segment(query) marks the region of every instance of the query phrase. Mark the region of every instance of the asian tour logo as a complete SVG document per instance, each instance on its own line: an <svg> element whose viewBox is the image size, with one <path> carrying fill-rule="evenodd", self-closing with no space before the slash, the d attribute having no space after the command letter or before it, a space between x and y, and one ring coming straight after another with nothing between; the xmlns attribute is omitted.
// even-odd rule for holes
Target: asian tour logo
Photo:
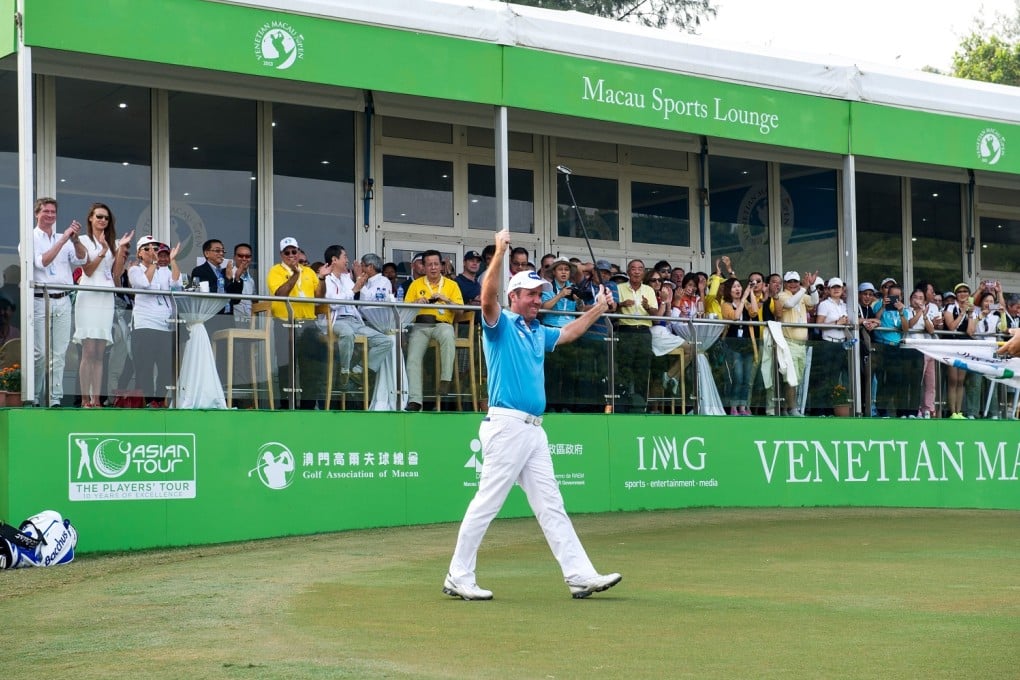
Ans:
<svg viewBox="0 0 1020 680"><path fill-rule="evenodd" d="M193 433L70 433L68 439L69 500L77 501L172 499L196 498L196 441Z"/></svg>
<svg viewBox="0 0 1020 680"><path fill-rule="evenodd" d="M259 480L269 489L276 490L287 488L294 479L295 459L293 454L285 444L277 442L270 442L261 446L257 454L256 465L248 473L248 478L257 474Z"/></svg>
<svg viewBox="0 0 1020 680"><path fill-rule="evenodd" d="M1005 154L1005 138L995 128L986 128L980 132L977 139L976 148L977 154L981 161L988 165L996 165Z"/></svg>
<svg viewBox="0 0 1020 680"><path fill-rule="evenodd" d="M254 50L256 58L263 66L281 70L289 69L299 59L303 59L304 54L303 45L303 36L289 22L279 21L272 21L263 25L256 34L254 41Z"/></svg>

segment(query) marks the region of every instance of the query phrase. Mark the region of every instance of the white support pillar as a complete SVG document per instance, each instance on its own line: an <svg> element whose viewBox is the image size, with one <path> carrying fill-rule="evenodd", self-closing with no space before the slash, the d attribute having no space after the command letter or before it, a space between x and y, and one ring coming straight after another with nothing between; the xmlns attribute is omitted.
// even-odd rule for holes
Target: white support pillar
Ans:
<svg viewBox="0 0 1020 680"><path fill-rule="evenodd" d="M34 355L34 325L38 320L34 319L34 291L30 286L33 271L34 249L33 245L35 176L33 141L34 130L33 119L33 82L31 49L24 42L24 10L25 0L18 0L16 13L17 47L17 84L18 124L19 224L20 242L19 257L21 269L20 296L22 349L20 359L22 368L22 400L31 401L35 396Z"/></svg>
<svg viewBox="0 0 1020 680"><path fill-rule="evenodd" d="M509 165L508 124L507 107L501 106L495 108L494 117L494 125L495 137L494 141L496 181L495 185L496 203L496 230L509 229L510 222L509 215ZM504 285L505 271L501 271L498 299L504 301Z"/></svg>
<svg viewBox="0 0 1020 680"><path fill-rule="evenodd" d="M851 153L843 158L842 184L843 218L842 244L848 312L856 322L857 317L854 312L857 308L857 287L860 282L858 266L858 250L856 222L856 192L855 159ZM851 369L855 373L851 378L858 382L861 374L861 348L858 341L853 347ZM854 393L854 413L861 413L862 397L859 389ZM870 384L861 386L861 390L871 390Z"/></svg>

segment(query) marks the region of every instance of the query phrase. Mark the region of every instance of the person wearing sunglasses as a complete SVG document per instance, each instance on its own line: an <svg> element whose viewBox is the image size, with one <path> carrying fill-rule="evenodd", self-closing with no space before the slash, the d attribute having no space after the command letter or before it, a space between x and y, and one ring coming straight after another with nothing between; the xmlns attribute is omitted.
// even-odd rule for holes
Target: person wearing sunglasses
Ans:
<svg viewBox="0 0 1020 680"><path fill-rule="evenodd" d="M169 322L173 309L170 297L165 295L143 295L135 295L133 311L133 330L131 334L131 345L137 388L142 391L145 401L150 407L159 408L165 406L166 385L174 382L172 357L174 353L173 327ZM138 263L129 269L128 276L131 288L139 290L155 290L168 291L181 289L181 274L176 259L180 249L179 243L170 252L170 268L159 268L158 255L160 244L151 234L139 238L137 243Z"/></svg>
<svg viewBox="0 0 1020 680"><path fill-rule="evenodd" d="M247 243L240 243L234 246L233 257L233 268L232 275L228 280L227 284L232 291L239 283L240 287L239 295L248 296L258 294L258 286L253 266L253 247ZM236 327L247 328L251 317L251 302L250 298L245 297L240 299L231 301L234 313L234 322Z"/></svg>
<svg viewBox="0 0 1020 680"><path fill-rule="evenodd" d="M82 408L99 407L104 388L104 356L107 344L113 342L114 294L79 290L75 302L75 330L73 341L81 346L79 373ZM86 258L78 285L94 287L112 288L121 277L134 231L118 239L115 230L115 219L107 204L92 203L86 221L87 234L81 237L86 249Z"/></svg>
<svg viewBox="0 0 1020 680"><path fill-rule="evenodd" d="M315 385L321 382L321 370L325 361L325 346L320 340L315 322L315 303L295 301L288 303L282 300L272 302L271 313L276 322L273 327L277 361L289 364L290 330L288 326L292 310L294 325L294 357L297 364L299 384ZM273 266L267 274L267 289L271 295L283 298L303 299L322 298L326 290L325 279L332 271L332 264L322 265L318 272L300 264L300 251L297 240L292 237L286 237L280 240L281 262ZM312 393L303 395L302 407L313 408L316 395Z"/></svg>
<svg viewBox="0 0 1020 680"><path fill-rule="evenodd" d="M208 282L209 292L220 293L242 294L243 284L236 279L236 274L234 264L231 260L225 260L225 249L223 243L216 239L210 239L203 243L202 249L205 262L194 268L191 273L191 280L196 286L198 282ZM225 301L223 308L219 311L216 317L205 323L210 335L217 331L234 326L231 301Z"/></svg>

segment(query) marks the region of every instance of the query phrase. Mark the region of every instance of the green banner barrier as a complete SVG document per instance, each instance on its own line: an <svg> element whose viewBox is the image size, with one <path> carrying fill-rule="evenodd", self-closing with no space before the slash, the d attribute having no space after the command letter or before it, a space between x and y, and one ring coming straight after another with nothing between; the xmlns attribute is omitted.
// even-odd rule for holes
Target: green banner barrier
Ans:
<svg viewBox="0 0 1020 680"><path fill-rule="evenodd" d="M851 109L851 127L852 153L859 155L926 163L938 165L1020 174L1020 149L1012 150L1010 140L1020 140L1020 125L937 114L855 102Z"/></svg>
<svg viewBox="0 0 1020 680"><path fill-rule="evenodd" d="M29 0L26 12L26 44L54 49L268 77L484 103L497 103L500 95L501 47L493 44L343 22L336 20L197 0L91 0L87 2L60 0ZM102 39L95 39L95 32L82 28L96 25L101 17Z"/></svg>
<svg viewBox="0 0 1020 680"><path fill-rule="evenodd" d="M711 136L844 154L848 149L849 102L767 89L519 48L507 48L505 55L504 80L504 102L509 106Z"/></svg>
<svg viewBox="0 0 1020 680"><path fill-rule="evenodd" d="M43 509L57 509L79 527L81 551L98 551L199 544L365 528L459 521L476 488L483 454L477 436L481 414L297 412L13 409L0 411L0 518L14 523ZM570 513L714 506L881 506L1020 509L1020 443L1015 422L756 418L742 419L738 429L728 417L565 415L550 415L545 423L557 476ZM522 491L514 488L501 517L531 515Z"/></svg>

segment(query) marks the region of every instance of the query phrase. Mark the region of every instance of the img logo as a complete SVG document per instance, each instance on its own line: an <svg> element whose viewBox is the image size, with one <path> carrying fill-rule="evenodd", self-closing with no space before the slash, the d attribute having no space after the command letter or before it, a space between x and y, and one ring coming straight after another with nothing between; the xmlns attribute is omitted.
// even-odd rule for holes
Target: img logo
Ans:
<svg viewBox="0 0 1020 680"><path fill-rule="evenodd" d="M982 162L988 165L993 165L997 164L1005 153L1005 139L998 131L993 128L986 128L980 132L977 139L976 150L978 156Z"/></svg>
<svg viewBox="0 0 1020 680"><path fill-rule="evenodd" d="M292 453L284 444L277 442L270 442L263 445L258 451L256 465L248 473L248 478L256 474L259 480L269 489L276 490L287 488L293 482L295 466L295 459Z"/></svg>
<svg viewBox="0 0 1020 680"><path fill-rule="evenodd" d="M195 438L194 434L162 433L69 433L68 441L69 499L73 501L195 498L196 476Z"/></svg>
<svg viewBox="0 0 1020 680"><path fill-rule="evenodd" d="M282 21L272 21L263 25L255 35L254 48L256 59L260 61L263 66L283 70L289 69L297 59L303 58L303 36L289 23Z"/></svg>

